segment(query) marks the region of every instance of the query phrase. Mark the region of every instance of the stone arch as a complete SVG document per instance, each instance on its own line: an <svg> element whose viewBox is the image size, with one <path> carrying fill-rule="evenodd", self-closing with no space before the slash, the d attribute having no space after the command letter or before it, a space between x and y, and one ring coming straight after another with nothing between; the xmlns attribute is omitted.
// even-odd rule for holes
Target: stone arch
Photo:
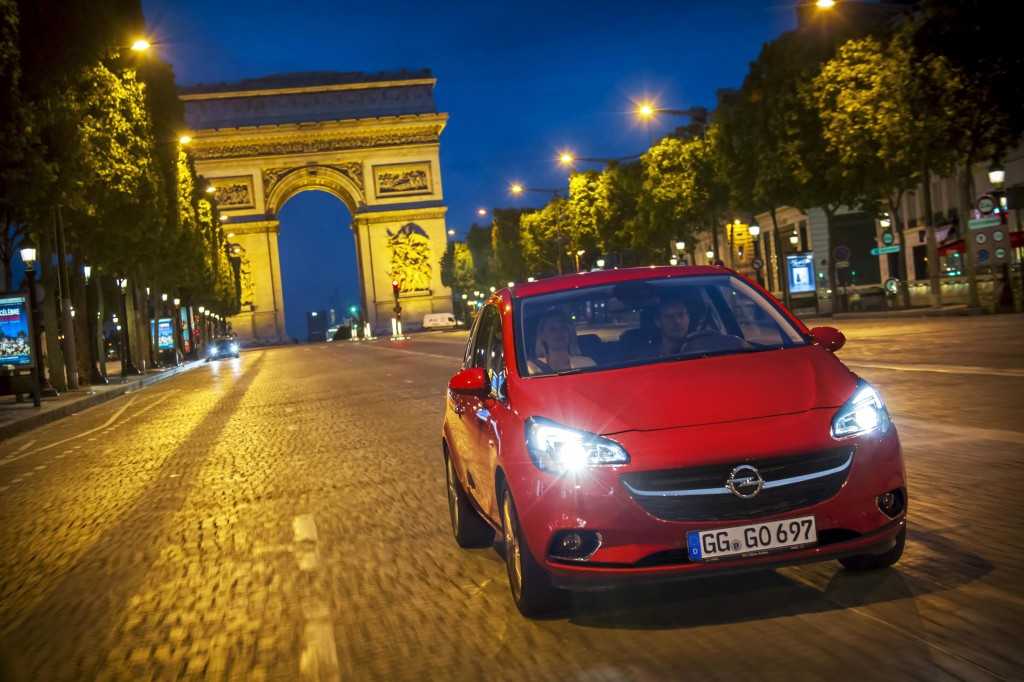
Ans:
<svg viewBox="0 0 1024 682"><path fill-rule="evenodd" d="M287 169L274 169L263 172L264 189L266 210L268 215L277 215L281 207L291 198L302 191L315 190L327 192L342 201L353 216L365 203L361 180L361 167L357 164L347 164L343 166L322 165L316 164Z"/></svg>

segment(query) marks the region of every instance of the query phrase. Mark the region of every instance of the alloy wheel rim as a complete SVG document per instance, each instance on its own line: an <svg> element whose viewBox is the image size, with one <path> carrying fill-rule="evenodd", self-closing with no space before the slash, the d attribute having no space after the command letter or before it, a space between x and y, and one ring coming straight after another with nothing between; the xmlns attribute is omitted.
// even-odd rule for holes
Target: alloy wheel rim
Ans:
<svg viewBox="0 0 1024 682"><path fill-rule="evenodd" d="M522 577L521 549L512 520L512 504L510 496L506 495L503 505L503 515L507 565L514 596L518 599L521 595Z"/></svg>
<svg viewBox="0 0 1024 682"><path fill-rule="evenodd" d="M446 472L448 495L448 502L451 522L454 532L458 533L459 513L457 501L457 490L455 486L455 479L453 467L450 458L446 458Z"/></svg>

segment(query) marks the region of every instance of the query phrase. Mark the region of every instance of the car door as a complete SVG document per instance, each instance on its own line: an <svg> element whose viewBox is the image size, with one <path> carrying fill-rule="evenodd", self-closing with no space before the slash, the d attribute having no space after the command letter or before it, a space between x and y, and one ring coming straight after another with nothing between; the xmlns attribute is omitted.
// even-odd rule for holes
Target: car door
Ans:
<svg viewBox="0 0 1024 682"><path fill-rule="evenodd" d="M500 443L500 426L509 416L506 388L506 372L504 352L504 334L501 316L496 306L488 306L489 332L485 345L481 344L482 356L482 365L474 365L483 367L488 378L490 393L474 408L471 429L472 448L475 455L474 474L477 484L475 496L480 507L493 518L497 519L497 502L494 487L494 475L497 465Z"/></svg>
<svg viewBox="0 0 1024 682"><path fill-rule="evenodd" d="M483 403L480 397L449 392L449 400L451 412L449 422L450 445L455 452L455 464L466 484L467 490L476 500L479 474L477 442L476 412ZM482 313L478 318L464 358L463 367L485 367L487 348L494 319Z"/></svg>

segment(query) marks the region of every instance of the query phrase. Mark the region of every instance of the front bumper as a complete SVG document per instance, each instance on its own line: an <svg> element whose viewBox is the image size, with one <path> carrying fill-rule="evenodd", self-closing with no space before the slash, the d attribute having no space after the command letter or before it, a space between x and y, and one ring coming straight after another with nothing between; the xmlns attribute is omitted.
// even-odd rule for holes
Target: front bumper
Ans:
<svg viewBox="0 0 1024 682"><path fill-rule="evenodd" d="M859 554L877 554L890 550L905 524L907 494L902 456L895 426L890 426L887 432L846 442L857 449L849 473L838 492L819 502L779 513L724 520L668 520L651 515L626 488L620 477L627 473L666 467L666 458L637 458L628 467L591 469L580 477L533 477L532 487L518 490L512 483L530 551L547 570L556 586L579 590L603 589L617 585L660 581L828 560ZM712 561L691 561L687 555L686 532L744 525L809 515L814 515L819 544L811 547ZM585 560L563 560L550 556L553 539L561 531L582 529L599 532L602 544ZM735 432L736 425L701 428L701 441L722 443L714 457L721 461L759 461L741 453L752 451ZM642 434L622 442L632 454L663 448L676 452L691 452L695 449L680 443L697 435L691 429L675 434L668 432ZM893 518L879 511L877 499L880 494L899 489L903 495L903 510ZM837 445L819 442L798 444L790 452Z"/></svg>

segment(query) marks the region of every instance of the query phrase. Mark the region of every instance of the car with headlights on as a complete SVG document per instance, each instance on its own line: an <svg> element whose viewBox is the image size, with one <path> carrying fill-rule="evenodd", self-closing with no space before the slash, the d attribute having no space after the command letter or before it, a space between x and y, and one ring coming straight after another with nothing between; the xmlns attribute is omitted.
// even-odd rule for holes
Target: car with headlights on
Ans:
<svg viewBox="0 0 1024 682"><path fill-rule="evenodd" d="M523 615L539 615L557 603L558 590L591 590L836 559L850 571L889 567L901 557L906 535L907 485L899 438L879 391L848 369L835 355L846 339L831 327L808 328L754 282L725 268L691 266L622 269L575 274L521 284L493 293L474 323L460 370L448 382L442 439L450 522L460 547L489 546L500 533L512 598Z"/></svg>
<svg viewBox="0 0 1024 682"><path fill-rule="evenodd" d="M207 354L207 361L217 360L229 357L236 358L240 358L240 347L236 337L223 336L215 339L209 344Z"/></svg>

